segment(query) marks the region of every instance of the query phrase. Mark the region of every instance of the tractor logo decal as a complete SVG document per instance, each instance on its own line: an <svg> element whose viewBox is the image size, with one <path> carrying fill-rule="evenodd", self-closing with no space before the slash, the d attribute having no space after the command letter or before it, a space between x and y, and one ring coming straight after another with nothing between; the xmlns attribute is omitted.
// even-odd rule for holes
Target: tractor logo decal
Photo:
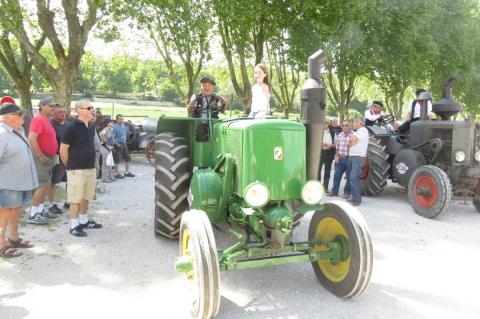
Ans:
<svg viewBox="0 0 480 319"><path fill-rule="evenodd" d="M403 175L404 174L408 171L409 167L404 163L402 162L396 165L396 169L399 173Z"/></svg>
<svg viewBox="0 0 480 319"><path fill-rule="evenodd" d="M277 146L277 147L274 148L274 160L283 160L283 151L282 147Z"/></svg>

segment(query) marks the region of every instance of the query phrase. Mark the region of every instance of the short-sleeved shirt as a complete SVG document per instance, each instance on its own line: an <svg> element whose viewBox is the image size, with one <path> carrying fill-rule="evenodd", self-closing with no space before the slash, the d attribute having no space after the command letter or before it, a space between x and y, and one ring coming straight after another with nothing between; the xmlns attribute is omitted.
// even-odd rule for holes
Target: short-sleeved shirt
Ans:
<svg viewBox="0 0 480 319"><path fill-rule="evenodd" d="M333 143L330 133L328 129L327 128L324 132L323 137L323 141L322 148L324 150L328 150L332 147L328 148L325 148L323 145L323 144L327 144L332 145Z"/></svg>
<svg viewBox="0 0 480 319"><path fill-rule="evenodd" d="M350 154L349 153L348 143L353 133L349 133L341 132L342 133L338 134L335 140L335 144L337 152L339 156L340 157L346 157Z"/></svg>
<svg viewBox="0 0 480 319"><path fill-rule="evenodd" d="M118 123L113 126L113 132L115 140L119 143L123 143L124 145L127 141L126 134L126 128L125 124L118 124Z"/></svg>
<svg viewBox="0 0 480 319"><path fill-rule="evenodd" d="M58 145L57 154L58 154L59 149L63 134L66 129L66 122L65 122L62 124L53 119L50 121L55 131L56 135L57 145Z"/></svg>
<svg viewBox="0 0 480 319"><path fill-rule="evenodd" d="M358 142L350 146L349 152L349 156L355 156L366 157L368 145L369 138L369 134L367 129L363 126L352 134L358 138Z"/></svg>
<svg viewBox="0 0 480 319"><path fill-rule="evenodd" d="M64 133L62 140L63 144L69 145L67 169L69 170L86 169L90 169L95 168L95 149L94 142L95 128L94 124L90 123L89 122L88 127L81 121L77 119L73 119L68 125Z"/></svg>
<svg viewBox="0 0 480 319"><path fill-rule="evenodd" d="M29 132L33 132L37 134L37 142L42 152L43 153L48 156L55 156L57 153L58 147L56 135L55 131L52 125L48 119L41 115L36 115L30 124Z"/></svg>
<svg viewBox="0 0 480 319"><path fill-rule="evenodd" d="M32 153L27 140L23 133L18 131L14 133L14 129L5 123L0 123L0 189L4 190L27 191L35 189L38 185L38 177L36 168L34 162Z"/></svg>

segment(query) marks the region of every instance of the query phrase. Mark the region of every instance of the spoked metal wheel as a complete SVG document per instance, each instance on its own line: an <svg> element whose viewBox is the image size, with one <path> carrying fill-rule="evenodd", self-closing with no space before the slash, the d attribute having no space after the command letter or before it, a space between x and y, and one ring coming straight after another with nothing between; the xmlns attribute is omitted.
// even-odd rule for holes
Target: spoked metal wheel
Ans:
<svg viewBox="0 0 480 319"><path fill-rule="evenodd" d="M427 218L433 218L447 210L450 204L452 195L452 189L450 181L448 177L444 171L437 167L432 165L425 165L416 169L410 178L408 186L408 198L414 210L417 214Z"/></svg>
<svg viewBox="0 0 480 319"><path fill-rule="evenodd" d="M347 203L339 201L333 201L325 204L324 210L315 212L311 220L309 228L309 241L318 240L325 242L337 241L341 244L342 250L342 254L341 261L336 263L330 260L323 260L312 262L313 269L320 283L327 289L338 297L349 298L356 296L363 292L366 288L369 282L371 276L373 264L373 249L370 235L366 223L358 210L354 207ZM325 251L329 249L326 245L315 245L316 251Z"/></svg>
<svg viewBox="0 0 480 319"><path fill-rule="evenodd" d="M184 213L182 217L180 231L180 256L183 258L190 257L193 265L192 270L186 273L186 277L192 285L193 295L192 317L196 319L207 319L215 316L218 312L220 304L219 283L220 285L220 272L215 241L210 222L205 212L198 210L191 210Z"/></svg>

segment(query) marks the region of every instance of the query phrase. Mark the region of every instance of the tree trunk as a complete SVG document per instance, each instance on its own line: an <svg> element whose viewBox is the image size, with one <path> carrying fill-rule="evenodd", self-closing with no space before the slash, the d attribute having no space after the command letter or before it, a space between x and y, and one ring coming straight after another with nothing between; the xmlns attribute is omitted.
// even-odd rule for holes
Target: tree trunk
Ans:
<svg viewBox="0 0 480 319"><path fill-rule="evenodd" d="M33 115L32 103L31 98L30 87L30 83L21 83L23 84L17 83L19 84L15 84L15 86L20 98L20 105L31 118Z"/></svg>
<svg viewBox="0 0 480 319"><path fill-rule="evenodd" d="M53 97L56 102L65 107L66 111L70 113L71 105L71 94L73 87L73 81L70 81L64 78L59 77L59 78L54 80L52 79L50 80L53 90Z"/></svg>

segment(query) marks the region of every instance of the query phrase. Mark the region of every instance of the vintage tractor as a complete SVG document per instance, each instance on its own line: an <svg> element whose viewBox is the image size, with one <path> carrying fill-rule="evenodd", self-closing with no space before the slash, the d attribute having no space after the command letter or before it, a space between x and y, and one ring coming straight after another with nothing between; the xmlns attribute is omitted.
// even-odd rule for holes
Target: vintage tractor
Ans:
<svg viewBox="0 0 480 319"><path fill-rule="evenodd" d="M320 67L324 60L323 52L319 51L309 58L309 77L302 90L302 122L274 119L255 120L246 118L229 120L197 118L159 118L159 134L155 141L156 170L155 181L156 199L155 222L155 235L170 238L179 238L180 255L175 264L177 272L183 273L193 286L194 298L192 314L194 318L210 318L218 313L220 301L220 271L247 269L303 262L310 262L320 283L335 295L345 298L353 297L364 291L368 284L372 270L372 243L366 223L358 210L347 203L336 201L324 204L324 188L317 180L324 120L325 92L320 75ZM307 241L292 241L296 215L302 215L313 210ZM212 226L236 240L233 245L217 250ZM207 139L199 138L197 131L208 132Z"/></svg>
<svg viewBox="0 0 480 319"><path fill-rule="evenodd" d="M379 125L369 126L370 136L367 158L368 162L363 169L362 176L363 192L367 195L376 195L382 191L386 185L388 178L407 188L408 198L415 212L424 217L433 218L448 209L453 193L460 195L473 197L473 204L480 212L480 130L472 120L455 121L450 118L461 111L460 103L452 99L452 87L456 84L456 79L449 79L445 84L443 90L443 98L432 106L432 111L438 116L438 120L427 120L427 101L432 99L428 92L421 93L418 99L421 105L421 111L420 120L411 123L409 134L401 135L394 132L387 123L393 119L389 118L380 121Z"/></svg>

